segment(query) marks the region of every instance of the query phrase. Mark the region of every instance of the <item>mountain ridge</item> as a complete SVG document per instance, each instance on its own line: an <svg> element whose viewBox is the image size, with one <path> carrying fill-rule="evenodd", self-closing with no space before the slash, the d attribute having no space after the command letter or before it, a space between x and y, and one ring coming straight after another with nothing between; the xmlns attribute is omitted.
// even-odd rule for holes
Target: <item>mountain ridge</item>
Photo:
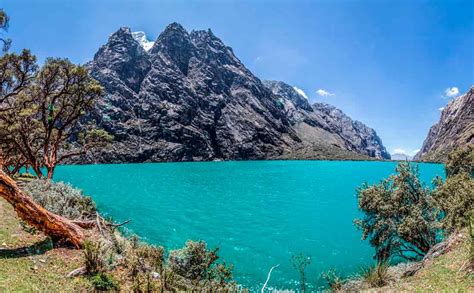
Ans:
<svg viewBox="0 0 474 293"><path fill-rule="evenodd" d="M330 114L323 115L320 109L318 119L308 114L314 111L314 107L305 102L293 88L295 113L299 118L306 116L315 137L308 139L302 136L303 131L294 127L296 117L289 115L276 94L247 68L235 55L231 47L227 46L209 30L195 30L188 33L179 23L171 23L158 37L146 51L143 44L147 41L145 34L132 32L130 28L122 27L110 36L108 42L99 49L89 64L91 75L104 86L106 95L99 103L99 110L92 118L116 138L112 146L102 151L94 158L88 158L88 162L196 161L219 160L246 160L292 158L296 159L305 158L327 159L338 158L369 158L385 159L390 157L375 132L360 122L349 122L359 135L356 145L351 145L340 130L338 135L329 134L332 128L334 132L338 126L332 124L323 129L320 124L328 123ZM315 150L326 150L316 155L311 154L311 147ZM332 140L318 136L320 132ZM337 118L348 119L345 115ZM283 97L288 103L289 97ZM355 128L362 128L358 133Z"/></svg>
<svg viewBox="0 0 474 293"><path fill-rule="evenodd" d="M442 111L439 121L431 127L425 140L419 152L414 156L414 160L429 161L443 161L447 159L448 154L456 149L465 145L474 143L474 86L470 86L472 87L465 93L450 101Z"/></svg>

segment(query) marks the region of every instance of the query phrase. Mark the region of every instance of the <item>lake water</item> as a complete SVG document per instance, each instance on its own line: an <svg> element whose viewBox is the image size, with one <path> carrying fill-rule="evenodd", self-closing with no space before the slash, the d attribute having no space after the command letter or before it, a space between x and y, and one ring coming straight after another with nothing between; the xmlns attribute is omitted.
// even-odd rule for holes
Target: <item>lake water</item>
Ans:
<svg viewBox="0 0 474 293"><path fill-rule="evenodd" d="M312 262L306 269L307 280L315 289L325 284L320 276L321 272L334 268L343 275L347 276L356 272L364 265L372 263L373 250L367 242L360 239L361 233L353 226L353 219L359 216L355 189L364 182L375 183L393 173L396 163L390 162L314 161L248 161L244 162L219 162L60 166L55 175L55 180L68 182L82 189L96 201L100 210L118 221L132 219L127 227L146 241L165 246L168 250L182 247L187 239L204 240L212 247L220 247L220 256L228 262L234 264L234 275L237 282L255 290L262 285L271 266L281 264L273 273L268 286L275 288L297 288L299 275L292 266L291 256L300 253L311 256ZM431 164L420 164L421 177L428 184L434 176L444 174L443 165Z"/></svg>

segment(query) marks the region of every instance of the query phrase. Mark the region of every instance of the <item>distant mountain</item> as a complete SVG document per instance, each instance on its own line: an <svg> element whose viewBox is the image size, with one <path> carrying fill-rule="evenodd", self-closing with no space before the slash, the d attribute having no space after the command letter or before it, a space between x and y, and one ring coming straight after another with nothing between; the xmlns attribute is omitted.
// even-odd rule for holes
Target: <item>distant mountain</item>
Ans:
<svg viewBox="0 0 474 293"><path fill-rule="evenodd" d="M420 151L415 155L414 160L435 161L444 161L449 153L454 150L465 145L474 143L474 87L471 87L469 91L449 102L447 106L442 111L439 122L431 127Z"/></svg>
<svg viewBox="0 0 474 293"><path fill-rule="evenodd" d="M405 154L399 153L394 153L396 154L391 154L391 159L395 161L411 161L413 158L413 156L410 156Z"/></svg>
<svg viewBox="0 0 474 293"><path fill-rule="evenodd" d="M104 86L107 95L100 102L100 111L93 116L94 120L116 137L113 145L88 161L107 162L183 161L301 158L322 159L341 159L390 158L374 131L361 123L354 121L332 106L319 104L311 105L292 88L282 83L281 89L271 82L263 83L246 68L235 55L232 49L226 45L209 30L187 32L180 24L172 23L164 30L155 42L148 41L143 32L133 32L128 28L122 28L110 36L108 42L100 48L88 65L92 76Z"/></svg>
<svg viewBox="0 0 474 293"><path fill-rule="evenodd" d="M281 81L264 81L264 84L278 97L283 99L283 107L290 122L293 129L302 140L304 145L308 148L317 151L315 148L332 148L333 151L338 150L346 150L381 159L391 159L389 155L375 131L359 121L354 121L337 108L328 104L318 103L310 105L307 99L300 94L295 88Z"/></svg>

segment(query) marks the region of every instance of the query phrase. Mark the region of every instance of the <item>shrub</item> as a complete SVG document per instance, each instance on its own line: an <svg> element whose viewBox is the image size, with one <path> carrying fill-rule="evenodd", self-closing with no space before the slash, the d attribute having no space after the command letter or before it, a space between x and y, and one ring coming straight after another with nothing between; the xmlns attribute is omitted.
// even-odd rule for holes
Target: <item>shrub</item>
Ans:
<svg viewBox="0 0 474 293"><path fill-rule="evenodd" d="M105 270L105 262L103 257L102 248L102 243L94 243L90 241L86 241L84 245L84 265L86 269L86 273L89 275L95 275Z"/></svg>
<svg viewBox="0 0 474 293"><path fill-rule="evenodd" d="M295 270L297 270L300 276L300 284L301 292L305 292L306 290L306 279L305 270L307 266L311 264L311 258L308 256L306 256L301 253L297 254L292 256L292 263Z"/></svg>
<svg viewBox="0 0 474 293"><path fill-rule="evenodd" d="M90 217L96 213L96 206L90 197L84 195L82 191L62 182L56 183L49 180L41 180L31 180L22 186L22 190L29 195L39 204L50 211L70 219L85 219Z"/></svg>
<svg viewBox="0 0 474 293"><path fill-rule="evenodd" d="M387 262L380 262L375 265L364 268L361 269L362 273L361 274L364 281L372 287L382 287L388 284L391 278L388 272L388 270L389 266Z"/></svg>
<svg viewBox="0 0 474 293"><path fill-rule="evenodd" d="M396 168L396 174L378 184L370 185L364 184L357 190L359 207L364 213L364 218L355 220L355 225L363 231L362 239L370 238L370 244L376 248L375 258L382 262L393 256L398 256L410 260L415 260L423 257L436 242L437 222L437 212L431 199L431 191L420 182L417 165L406 162L400 162Z"/></svg>
<svg viewBox="0 0 474 293"><path fill-rule="evenodd" d="M458 149L454 151L448 155L448 159L445 165L445 168L447 177L450 177L460 173L467 173L473 176L474 166L474 144L471 144L464 147Z"/></svg>
<svg viewBox="0 0 474 293"><path fill-rule="evenodd" d="M471 215L474 210L474 181L473 177L474 163L474 145L468 145L449 154L445 167L447 178L444 183L439 176L433 181L437 188L433 194L433 200L435 205L442 213L442 226L448 233L456 229L460 229L469 225Z"/></svg>
<svg viewBox="0 0 474 293"><path fill-rule="evenodd" d="M192 241L188 241L183 249L175 250L171 251L168 259L168 263L171 270L177 274L192 280L197 280L210 279L211 274L211 270L218 257L217 253L218 249L208 250L205 242L203 241L196 242Z"/></svg>
<svg viewBox="0 0 474 293"><path fill-rule="evenodd" d="M118 290L119 287L116 281L110 276L102 272L99 272L90 278L90 280L92 284L97 291L103 291Z"/></svg>
<svg viewBox="0 0 474 293"><path fill-rule="evenodd" d="M466 227L470 224L470 214L474 209L474 181L471 176L471 175L465 172L461 172L446 179L444 184L439 176L435 181L436 189L433 193L433 200L436 206L442 211L443 217L441 221L443 228L448 232Z"/></svg>
<svg viewBox="0 0 474 293"><path fill-rule="evenodd" d="M327 272L325 272L321 274L323 279L327 282L329 288L333 291L338 291L342 289L343 281L342 279L333 268Z"/></svg>

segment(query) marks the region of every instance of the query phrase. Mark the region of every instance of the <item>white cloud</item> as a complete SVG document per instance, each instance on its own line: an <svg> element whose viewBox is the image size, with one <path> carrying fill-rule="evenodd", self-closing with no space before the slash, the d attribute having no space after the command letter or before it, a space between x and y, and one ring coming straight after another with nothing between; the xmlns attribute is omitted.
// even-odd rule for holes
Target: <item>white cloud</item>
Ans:
<svg viewBox="0 0 474 293"><path fill-rule="evenodd" d="M325 97L330 96L335 96L335 94L323 89L319 89L316 91L318 95Z"/></svg>
<svg viewBox="0 0 474 293"><path fill-rule="evenodd" d="M437 109L440 111L443 111L444 109L444 107L441 107Z"/></svg>
<svg viewBox="0 0 474 293"><path fill-rule="evenodd" d="M397 154L407 154L406 150L404 149L399 148L395 148L392 153Z"/></svg>
<svg viewBox="0 0 474 293"><path fill-rule="evenodd" d="M445 91L445 97L454 97L458 95L459 93L459 89L456 87L450 87L452 88L447 88Z"/></svg>
<svg viewBox="0 0 474 293"><path fill-rule="evenodd" d="M420 149L412 150L413 151L408 151L404 149L400 148L395 148L394 150L393 148L392 154L401 154L409 156L413 156L420 151Z"/></svg>
<svg viewBox="0 0 474 293"><path fill-rule="evenodd" d="M298 88L295 86L293 88L298 94L302 96L306 99L309 100L308 96L306 94L303 90Z"/></svg>

